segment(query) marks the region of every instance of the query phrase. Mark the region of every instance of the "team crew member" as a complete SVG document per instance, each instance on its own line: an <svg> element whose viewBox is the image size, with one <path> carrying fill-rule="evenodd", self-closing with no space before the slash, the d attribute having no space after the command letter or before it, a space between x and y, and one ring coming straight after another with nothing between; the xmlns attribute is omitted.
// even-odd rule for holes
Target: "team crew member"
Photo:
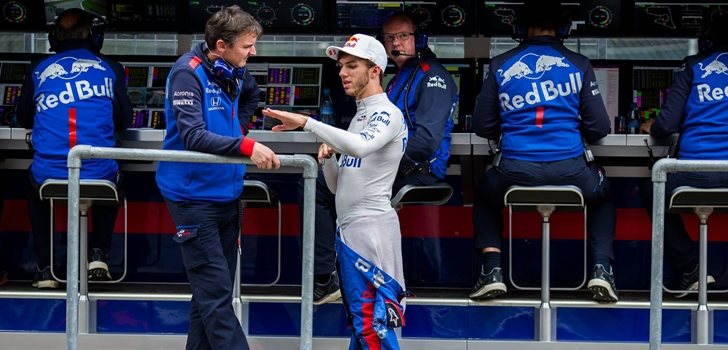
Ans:
<svg viewBox="0 0 728 350"><path fill-rule="evenodd" d="M450 153L451 131L453 127L453 112L458 100L457 87L452 77L438 61L436 56L427 45L427 36L419 30L417 21L408 12L399 12L390 16L383 25L382 39L387 55L397 67L397 73L390 81L385 90L389 99L403 112L409 132L408 141L392 190L395 194L406 185L432 185L445 179L445 174ZM316 235L315 266L316 282L314 292L315 303L320 304L338 298L338 282L334 267L335 253L333 249L335 240L336 214L333 195L321 180L317 183L316 204ZM439 246L430 246L431 241L425 241L428 251L428 256L429 271L439 271ZM437 281L440 276L431 276Z"/></svg>
<svg viewBox="0 0 728 350"><path fill-rule="evenodd" d="M342 295L354 328L349 349L399 349L393 327L402 326L404 286L399 223L397 214L390 204L392 185L407 142L407 129L402 113L388 100L381 87L381 75L386 65L386 56L383 45L372 37L356 33L341 47L330 46L326 52L329 57L337 60L341 67L340 76L347 95L356 98L357 112L347 131L330 126L305 116L288 112L265 109L264 114L282 121L283 125L274 127L274 131L290 130L302 127L326 141L319 147L318 158L324 165L324 176L329 189L335 196L340 236L336 243ZM334 154L341 153L341 158Z"/></svg>
<svg viewBox="0 0 728 350"><path fill-rule="evenodd" d="M114 134L127 128L131 125L132 109L125 84L124 68L119 63L99 53L103 43L102 22L83 10L75 8L63 11L56 19L53 30L48 35L51 50L57 53L42 59L30 67L26 76L16 110L19 123L27 129L32 129L33 161L29 170L31 187L28 194L28 209L30 217L37 261L37 266L33 286L39 288L57 288L59 283L52 278L50 267L53 263L50 259L50 204L39 199L38 188L46 179L68 179L67 156L71 147L80 144L102 147L113 147L118 143ZM112 278L107 266L107 257L118 210L117 206L94 206L92 210L93 230L89 242L89 280L108 280ZM118 184L120 179L117 161L106 159L83 159L80 179L105 179Z"/></svg>
<svg viewBox="0 0 728 350"><path fill-rule="evenodd" d="M667 137L674 133L680 132L678 158L697 160L728 160L728 112L728 97L726 91L728 82L728 14L714 15L710 25L706 27L700 40L700 53L685 58L682 65L676 74L671 88L658 116L641 125L641 129L656 137ZM670 214L666 209L664 226L665 232L665 253L667 262L680 273L679 290L698 290L698 252L686 231L679 214ZM679 186L691 186L701 188L728 187L728 173L706 172L680 172L668 175L665 189L668 196ZM651 184L644 186L646 207L652 217L652 188ZM716 283L714 277L709 275L707 280L708 284ZM689 293L682 292L676 297L683 297Z"/></svg>
<svg viewBox="0 0 728 350"><path fill-rule="evenodd" d="M157 171L157 182L177 229L174 239L180 245L184 264L192 291L187 349L249 349L245 336L232 308L232 292L235 269L238 233L241 225L238 199L242 191L245 166L241 164L221 164L160 162ZM242 92L258 91L258 86L245 68L248 59L256 53L255 44L263 28L253 17L235 5L222 9L211 16L206 25L205 40L177 60L168 76L165 108L167 127L163 148L167 150L188 150L223 155L240 155L250 157L257 166L264 169L279 168L280 162L270 149L250 138L243 138L238 120L238 99Z"/></svg>
<svg viewBox="0 0 728 350"><path fill-rule="evenodd" d="M560 3L556 1L526 1L523 15L518 17L524 22L516 26L516 37L524 39L518 47L494 58L491 62L484 85L477 102L474 118L474 128L477 135L493 140L501 140L501 160L485 173L476 190L473 212L475 247L482 259L481 272L471 294L470 298L490 298L506 292L501 269L501 245L503 225L502 211L504 194L512 185L575 185L581 189L589 208L587 220L590 246L594 265L588 286L597 301L613 302L618 299L610 263L613 258L612 246L615 226L615 210L604 169L585 159L582 137L588 142L593 142L609 134L610 121L602 101L591 64L587 58L565 48L561 41L567 36L570 23L563 15Z"/></svg>

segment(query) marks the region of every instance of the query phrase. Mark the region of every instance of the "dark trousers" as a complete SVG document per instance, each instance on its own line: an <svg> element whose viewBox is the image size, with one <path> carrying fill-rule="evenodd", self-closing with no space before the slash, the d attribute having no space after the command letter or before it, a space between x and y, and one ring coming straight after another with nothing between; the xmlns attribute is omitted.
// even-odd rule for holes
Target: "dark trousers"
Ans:
<svg viewBox="0 0 728 350"><path fill-rule="evenodd" d="M237 241L240 227L239 202L217 203L191 201L175 202L167 200L167 206L176 226L175 241L180 244L183 261L192 291L189 328L186 349L249 349L246 339L232 306L232 293L238 249Z"/></svg>
<svg viewBox="0 0 728 350"><path fill-rule="evenodd" d="M335 250L336 234L336 220L337 216L335 206L335 196L327 187L324 177L323 172L320 170L316 182L315 217L315 241L314 274L319 275L329 274L334 271L336 254ZM416 185L432 185L440 181L432 175L421 173L413 173L406 176L397 176L393 185L393 192L394 194L407 184ZM301 220L303 220L303 181L299 181L298 202L301 215Z"/></svg>
<svg viewBox="0 0 728 350"><path fill-rule="evenodd" d="M553 162L531 162L508 159L502 159L499 166L489 169L482 177L476 189L473 210L473 216L475 248L479 251L487 247L501 248L502 242L504 196L509 187L516 185L527 186L552 185L573 185L580 188L587 204L587 227L589 244L593 259L600 258L614 259L613 245L616 217L616 211L608 181L602 168L593 163L587 164L581 156L575 158Z"/></svg>
<svg viewBox="0 0 728 350"><path fill-rule="evenodd" d="M728 173L706 172L681 172L668 175L665 190L666 195L665 206L664 238L665 256L667 262L674 268L683 273L692 272L698 264L699 257L693 241L686 231L680 214L668 213L667 208L671 194L679 186L689 186L703 188L728 187ZM649 217L652 218L653 208L653 186L651 181L645 181L640 188L643 201Z"/></svg>
<svg viewBox="0 0 728 350"><path fill-rule="evenodd" d="M42 269L51 265L50 256L50 249L52 249L50 242L50 230L51 226L50 217L50 201L40 199L39 192L40 185L35 182L29 171L30 185L27 196L27 203L37 262L37 266ZM88 246L89 250L96 248L102 250L103 254L108 254L111 244L112 236L118 212L118 206L114 205L94 205L91 209L92 232L89 238ZM117 176L117 187L120 183L120 177Z"/></svg>

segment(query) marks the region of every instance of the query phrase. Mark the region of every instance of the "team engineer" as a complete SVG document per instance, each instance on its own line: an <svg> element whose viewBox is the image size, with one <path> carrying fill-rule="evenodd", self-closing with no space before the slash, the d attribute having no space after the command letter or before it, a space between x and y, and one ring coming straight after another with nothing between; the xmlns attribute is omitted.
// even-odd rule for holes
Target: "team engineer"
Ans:
<svg viewBox="0 0 728 350"><path fill-rule="evenodd" d="M580 188L589 208L587 221L593 268L588 287L596 301L615 302L618 298L611 266L614 256L612 247L615 227L615 209L608 182L603 169L590 160L585 160L583 139L593 142L609 134L610 121L604 106L590 61L585 57L565 48L562 42L568 35L570 22L563 14L560 1L527 1L513 36L522 40L518 47L493 58L476 105L473 124L476 135L492 140L500 140L500 153L489 170L485 173L476 189L473 213L475 248L481 259L481 272L470 294L470 298L491 298L506 292L501 266L501 246L503 226L502 212L504 193L513 185L533 186L542 185L574 185Z"/></svg>
<svg viewBox="0 0 728 350"><path fill-rule="evenodd" d="M696 55L686 57L676 75L667 97L656 119L651 119L641 125L641 130L659 138L663 138L679 132L678 158L691 160L728 160L728 112L728 98L724 92L728 83L728 76L724 67L728 66L728 13L713 16L711 23L706 26L699 41L700 52ZM686 231L680 215L666 211L664 225L665 252L666 260L678 273L680 277L677 288L682 291L675 297L685 297L688 291L698 290L698 253L692 240ZM665 190L668 196L679 186L689 186L701 188L728 187L728 173L714 172L679 172L668 174ZM647 186L643 186L645 203L650 217L652 216L652 188L651 183ZM709 274L706 281L709 286L715 283L715 278Z"/></svg>
<svg viewBox="0 0 728 350"><path fill-rule="evenodd" d="M159 162L156 179L176 227L176 233L173 238L180 245L183 261L192 290L187 349L249 349L245 336L232 308L232 293L238 249L237 241L241 224L239 213L239 198L242 192L245 164L223 164ZM213 14L206 23L205 40L177 60L168 76L165 106L167 131L163 146L164 150L187 150L222 155L249 157L261 169L279 168L280 163L276 155L267 147L248 137L243 137L238 119L238 99L241 94L257 96L258 86L245 67L248 59L256 54L255 45L263 27L253 17L236 6L229 6Z"/></svg>
<svg viewBox="0 0 728 350"><path fill-rule="evenodd" d="M38 192L40 185L48 179L68 179L67 156L70 149L78 143L99 147L113 147L117 145L116 134L131 125L132 109L126 89L124 69L122 65L100 53L103 43L102 22L82 9L72 8L64 11L56 18L53 29L48 36L50 47L56 54L44 58L30 67L24 81L16 111L18 121L24 128L32 130L33 161L29 169L30 188L28 194L28 207L37 261L36 270L32 285L37 288L58 289L59 285L51 273L50 252L52 248L49 234L51 227L49 202L40 200ZM92 214L93 231L89 240L89 256L88 275L90 280L112 280L107 263L118 207L105 205L94 205L91 210ZM82 162L80 179L104 179L119 184L121 179L117 161L108 159L87 159Z"/></svg>

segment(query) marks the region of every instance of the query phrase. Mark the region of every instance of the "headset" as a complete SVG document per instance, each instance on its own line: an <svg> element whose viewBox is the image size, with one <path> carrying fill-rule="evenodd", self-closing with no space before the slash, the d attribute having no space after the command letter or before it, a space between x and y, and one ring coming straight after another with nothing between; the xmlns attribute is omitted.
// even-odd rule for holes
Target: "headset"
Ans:
<svg viewBox="0 0 728 350"><path fill-rule="evenodd" d="M88 26L90 29L88 40L93 50L99 51L103 48L104 33L107 23L103 17L96 16L78 8L71 8L65 10L56 16L52 26L48 32L48 39L50 47L49 51L58 51L61 43L57 36L57 32L61 19L70 14L79 14L79 21L74 27L68 29L75 29L81 27Z"/></svg>
<svg viewBox="0 0 728 350"><path fill-rule="evenodd" d="M244 77L246 71L245 67L235 68L228 64L228 62L221 57L212 62L211 70L214 75L220 79L233 81L237 79L238 80L242 80Z"/></svg>
<svg viewBox="0 0 728 350"><path fill-rule="evenodd" d="M566 15L558 2L554 4L548 5L548 0L542 4L529 4L528 2L520 9L519 14L513 23L513 33L512 38L517 41L521 41L526 39L528 35L528 28L532 26L537 25L541 22L548 23L547 19L557 17L554 21L555 25L556 38L563 41L569 37L572 25L572 22Z"/></svg>
<svg viewBox="0 0 728 350"><path fill-rule="evenodd" d="M244 80L247 67L243 67L237 68L233 67L221 56L215 53L210 53L218 57L210 63L206 58L205 60L205 64L210 70L215 78L222 85L227 89L234 87L234 91L229 91L235 94L231 97L237 97L241 93L240 81ZM204 42L203 47L204 52L210 52L208 45Z"/></svg>

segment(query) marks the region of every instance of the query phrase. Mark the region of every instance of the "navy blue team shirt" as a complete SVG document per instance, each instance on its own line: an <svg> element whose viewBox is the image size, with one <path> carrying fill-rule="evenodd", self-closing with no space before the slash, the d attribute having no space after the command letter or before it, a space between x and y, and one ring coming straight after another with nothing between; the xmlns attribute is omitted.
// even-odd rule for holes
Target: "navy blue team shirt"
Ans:
<svg viewBox="0 0 728 350"><path fill-rule="evenodd" d="M517 47L492 59L476 105L473 124L476 135L496 141L502 136L501 149L503 158L535 162L551 162L577 157L583 153L583 139L591 143L606 136L610 129L610 120L603 103L593 69L588 58L565 48L559 40L551 36L540 36L526 39Z"/></svg>
<svg viewBox="0 0 728 350"><path fill-rule="evenodd" d="M650 130L650 134L656 137L666 137L680 131L679 158L690 159L728 160L728 99L728 47L712 49L697 55L686 57L677 73L667 98Z"/></svg>

